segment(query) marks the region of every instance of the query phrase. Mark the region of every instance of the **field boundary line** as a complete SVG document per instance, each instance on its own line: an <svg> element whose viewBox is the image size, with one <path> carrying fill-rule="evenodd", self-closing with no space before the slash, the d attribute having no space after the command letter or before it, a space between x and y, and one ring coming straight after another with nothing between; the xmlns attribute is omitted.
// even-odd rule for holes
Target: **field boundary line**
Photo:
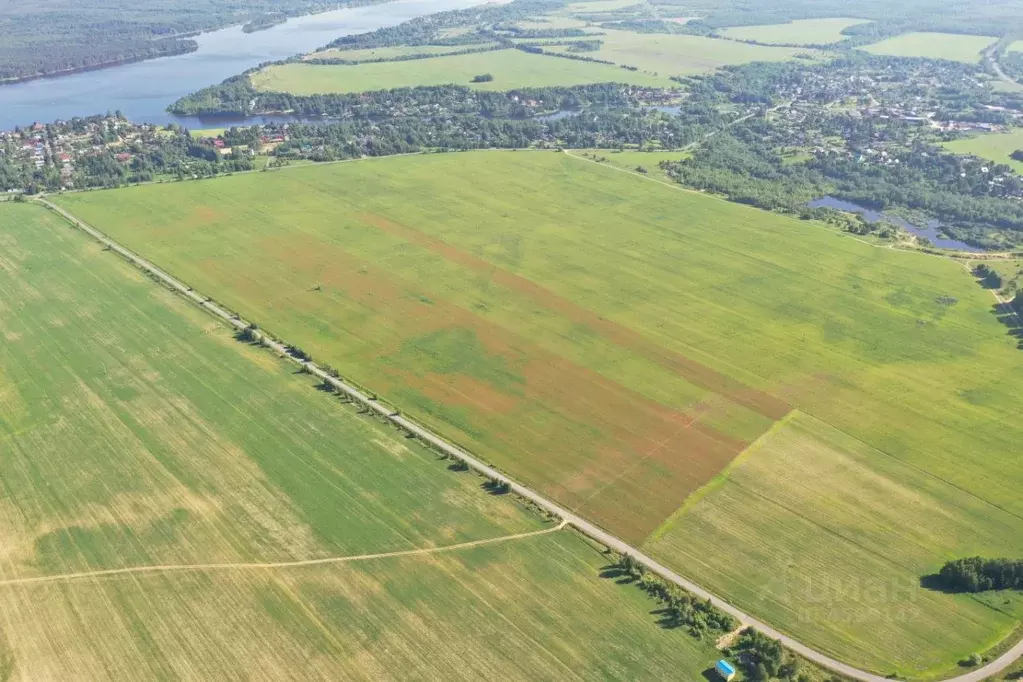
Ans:
<svg viewBox="0 0 1023 682"><path fill-rule="evenodd" d="M451 552L485 545L498 544L558 532L567 526L567 521L562 521L557 526L535 531L465 542L451 545L369 554L328 557L315 559L274 562L234 562L191 564L163 564L77 572L0 580L0 587L5 587L67 581L115 576L152 573L189 572L203 572L223 570L271 570L346 563Z"/></svg>
<svg viewBox="0 0 1023 682"><path fill-rule="evenodd" d="M561 520L556 530L568 525L612 551L632 557L652 572L730 615L743 625L754 628L795 653L827 669L861 682L888 682L891 678L862 670L841 662L804 644L741 610L728 601L714 594L579 515L547 498L530 488L513 480L505 474L393 409L380 403L351 384L328 373L312 362L296 356L283 344L267 337L262 331L252 330L259 343L297 364L307 373L316 377L383 418L432 446L445 455L461 461L474 471L494 481L506 485L508 490ZM64 209L41 197L34 200L53 211L113 251L239 331L251 328L249 323L236 314L231 313L142 257L137 255ZM994 661L969 673L948 679L943 682L981 682L1005 669L1023 655L1023 639ZM574 157L600 166L604 165L579 157ZM674 187L681 191L693 191L680 187Z"/></svg>
<svg viewBox="0 0 1023 682"><path fill-rule="evenodd" d="M794 419L797 414L801 414L800 410L795 408L783 417L775 422L755 440L751 443L741 452L723 469L710 480L691 494L680 507L676 510L645 538L641 545L657 541L662 536L687 512L709 494L717 490L727 482L732 472L751 457L755 452L761 449L767 440Z"/></svg>

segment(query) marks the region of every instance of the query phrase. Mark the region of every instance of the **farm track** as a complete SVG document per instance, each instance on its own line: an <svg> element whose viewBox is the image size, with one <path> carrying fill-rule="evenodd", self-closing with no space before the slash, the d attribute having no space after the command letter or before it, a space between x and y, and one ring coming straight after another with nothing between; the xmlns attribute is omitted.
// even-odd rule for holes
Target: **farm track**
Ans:
<svg viewBox="0 0 1023 682"><path fill-rule="evenodd" d="M69 573L0 580L0 587L18 586L137 574L181 572L205 572L223 570L272 570L347 563L362 561L453 552L464 549L513 541L557 532L568 524L563 520L558 526L541 530L466 542L444 546L370 554L354 555L279 562L184 564L151 565Z"/></svg>
<svg viewBox="0 0 1023 682"><path fill-rule="evenodd" d="M395 425L436 448L439 452L463 462L479 474L507 485L510 491L561 520L558 527L532 533L551 532L569 525L604 546L618 553L631 556L655 574L713 605L736 619L742 625L754 628L771 638L779 641L791 651L829 670L862 682L885 682L893 678L864 671L839 661L796 640L755 618L653 559L634 547L580 516L516 481L362 391L355 386L326 372L313 363L293 356L284 345L256 332L259 343L302 367L306 372ZM150 262L135 254L64 209L40 197L34 200L65 218L70 223L158 280L240 331L249 327L249 322L226 310ZM1023 655L1023 639L997 659L974 671L947 679L943 682L981 682L1007 668ZM685 192L693 191L622 169L604 165L569 153L574 158L640 177ZM856 239L876 248L889 248L861 240Z"/></svg>

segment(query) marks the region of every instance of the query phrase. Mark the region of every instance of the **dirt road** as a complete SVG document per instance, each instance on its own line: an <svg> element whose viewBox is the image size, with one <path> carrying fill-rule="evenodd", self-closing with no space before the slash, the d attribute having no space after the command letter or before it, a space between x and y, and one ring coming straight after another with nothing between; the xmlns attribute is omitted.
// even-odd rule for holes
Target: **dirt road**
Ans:
<svg viewBox="0 0 1023 682"><path fill-rule="evenodd" d="M564 528L568 523L563 521L559 525L542 530L497 537L443 546L372 554L354 555L279 562L250 563L238 562L232 563L176 564L152 565L59 574L0 580L0 587L29 585L34 584L71 581L75 580L150 573L189 572L204 572L226 570L260 570L283 569L411 556L449 552L486 545L496 544L553 533Z"/></svg>

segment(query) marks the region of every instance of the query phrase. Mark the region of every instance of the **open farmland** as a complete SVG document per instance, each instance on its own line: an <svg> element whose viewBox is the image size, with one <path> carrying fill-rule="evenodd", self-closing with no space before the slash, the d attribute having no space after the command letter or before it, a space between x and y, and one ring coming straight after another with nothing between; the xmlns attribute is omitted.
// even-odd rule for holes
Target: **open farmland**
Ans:
<svg viewBox="0 0 1023 682"><path fill-rule="evenodd" d="M973 64L980 62L982 51L996 41L995 37L955 34L920 32L913 32L896 36L861 48L873 54L900 57L915 57L956 61Z"/></svg>
<svg viewBox="0 0 1023 682"><path fill-rule="evenodd" d="M990 551L1010 554L1018 549L1005 525L1023 513L1019 490L1017 397L1023 370L1015 343L992 313L992 300L956 262L873 247L819 227L673 188L567 155L547 152L486 152L384 159L206 181L62 196L64 206L270 329L335 366L505 469L628 539L640 541L793 406L902 465L891 476L917 471L976 497L975 534L990 540ZM885 625L903 608L932 598L912 585L862 616L853 646L841 620L818 621L804 639L850 661L877 668L877 652L911 646L917 635ZM959 628L950 615L926 611L937 623L929 647L906 660L907 667L925 671L944 664L949 654L984 648L1006 632L1007 617L989 609L975 609L975 623ZM906 575L975 549L976 543L960 534L916 553L911 564L849 562L854 576L905 583ZM855 531L873 555L896 552L902 507L887 504ZM733 595L740 605L769 620L779 607L797 613L811 607L804 592L786 591L776 606L750 597L768 576L752 570L748 593ZM857 607L858 599L839 589L824 596L835 613ZM813 522L825 533L842 533L849 520L825 515ZM778 550L796 557L803 539L778 532ZM728 536L707 526L705 543L727 546ZM712 570L733 560L727 551L708 562Z"/></svg>
<svg viewBox="0 0 1023 682"><path fill-rule="evenodd" d="M806 51L798 48L763 46L700 36L639 33L602 28L603 35L596 38L604 42L598 52L586 52L586 56L638 68L640 72L655 73L662 76L687 75L710 72L723 66L744 64L757 61L782 61L790 59ZM565 52L569 46L563 45L543 48L553 52Z"/></svg>
<svg viewBox="0 0 1023 682"><path fill-rule="evenodd" d="M463 46L437 45L416 45L381 47L361 49L329 49L316 52L306 55L303 59L341 59L351 61L392 60L417 55L449 55L477 49L489 45L477 44Z"/></svg>
<svg viewBox="0 0 1023 682"><path fill-rule="evenodd" d="M0 451L3 489L0 505L5 560L0 568L0 659L6 678L221 679L472 679L661 678L678 672L695 679L716 653L682 634L657 628L644 595L596 576L605 559L578 536L545 523L507 497L486 495L475 476L450 472L434 454L314 389L310 380L265 351L238 343L221 324L155 284L41 207L0 205ZM426 549L518 535L503 542L428 553L289 567L249 567L254 562L290 562ZM67 574L125 568L118 574L92 577Z"/></svg>
<svg viewBox="0 0 1023 682"><path fill-rule="evenodd" d="M839 42L847 37L842 34L843 29L865 22L861 19L839 18L830 18L826 19L813 19L795 20L788 23L765 25L733 27L720 30L720 35L739 40L749 40L769 44L804 45L821 45Z"/></svg>
<svg viewBox="0 0 1023 682"><path fill-rule="evenodd" d="M526 87L567 86L612 82L661 87L670 87L673 83L666 78L635 72L609 65L527 53L516 49L436 57L412 60L366 63L355 65L322 65L295 63L272 66L249 76L255 88L266 91L287 92L299 95L358 92L406 87L454 84L469 86L479 89L502 91ZM474 76L491 73L493 81L479 83L471 83Z"/></svg>
<svg viewBox="0 0 1023 682"><path fill-rule="evenodd" d="M853 656L873 670L907 673L945 672L970 653L986 649L1010 634L1023 615L1023 601L1010 593L986 595L992 606L969 595L956 596L919 589L920 576L936 571L944 557L965 555L1023 556L1023 520L797 411L792 417L757 444L720 479L699 495L647 544L650 552L686 569L700 583L749 606L758 605L769 621L798 637L815 637L822 651ZM729 547L727 563L707 561L721 547ZM839 627L820 627L834 621Z"/></svg>
<svg viewBox="0 0 1023 682"><path fill-rule="evenodd" d="M1023 162L1011 158L1012 153L1023 148L1023 129L1018 129L1003 133L979 134L974 136L943 143L943 147L956 154L971 154L997 163L1009 165L1018 173L1023 173Z"/></svg>
<svg viewBox="0 0 1023 682"><path fill-rule="evenodd" d="M659 164L664 161L672 162L681 160L690 156L689 152L683 151L642 151L630 149L623 150L592 149L575 151L574 154L586 154L607 160L604 162L616 167L631 171L641 167L655 177L664 178L668 177L660 170Z"/></svg>

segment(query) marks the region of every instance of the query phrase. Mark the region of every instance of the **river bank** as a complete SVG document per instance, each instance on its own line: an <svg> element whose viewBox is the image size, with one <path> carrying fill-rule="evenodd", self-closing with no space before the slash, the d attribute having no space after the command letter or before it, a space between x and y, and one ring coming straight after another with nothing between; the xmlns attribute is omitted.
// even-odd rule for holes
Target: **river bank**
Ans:
<svg viewBox="0 0 1023 682"><path fill-rule="evenodd" d="M940 229L942 224L936 220L930 220L923 226L914 224L898 216L868 208L855 203L828 196L806 204L811 208L828 208L861 215L868 223L886 222L902 229L920 239L926 239L929 244L938 248L962 252L983 253L987 250L952 238L942 236Z"/></svg>
<svg viewBox="0 0 1023 682"><path fill-rule="evenodd" d="M119 110L129 119L137 122L164 125L171 123L193 127L206 125L210 122L170 115L166 110L167 106L185 95L267 62L279 60L317 49L341 36L368 32L436 12L465 8L481 4L481 0L397 0L393 2L348 8L294 18L265 30L249 33L237 26L193 36L198 49L183 54L131 62L98 70L84 71L58 77L46 77L0 86L0 130L50 121ZM266 117L256 116L249 120L238 120L235 124L267 122Z"/></svg>

